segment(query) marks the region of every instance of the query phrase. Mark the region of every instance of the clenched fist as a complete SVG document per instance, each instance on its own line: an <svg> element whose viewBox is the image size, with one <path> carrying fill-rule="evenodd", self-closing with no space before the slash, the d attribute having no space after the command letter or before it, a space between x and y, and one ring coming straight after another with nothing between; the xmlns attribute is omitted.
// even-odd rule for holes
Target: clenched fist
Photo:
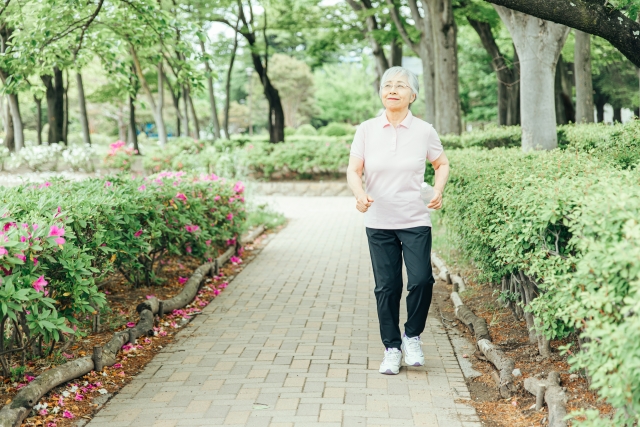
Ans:
<svg viewBox="0 0 640 427"><path fill-rule="evenodd" d="M365 213L374 201L374 199L368 195L367 194L363 194L363 195L357 198L356 207L358 211Z"/></svg>

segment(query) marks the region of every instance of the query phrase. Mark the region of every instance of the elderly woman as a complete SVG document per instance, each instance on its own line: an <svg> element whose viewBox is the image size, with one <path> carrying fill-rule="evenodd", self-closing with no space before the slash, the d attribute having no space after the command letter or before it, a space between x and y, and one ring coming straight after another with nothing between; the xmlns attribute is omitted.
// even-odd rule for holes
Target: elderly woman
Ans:
<svg viewBox="0 0 640 427"><path fill-rule="evenodd" d="M438 135L432 125L412 115L409 109L418 96L418 80L413 73L402 67L392 67L385 72L381 80L380 96L386 111L379 116L364 122L358 128L351 148L347 179L356 200L356 209L363 213L375 281L375 291L381 338L385 348L384 357L378 372L385 374L399 374L403 352L406 365L424 366L424 357L421 347L420 335L424 330L431 301L434 281L430 259L432 239L429 209L440 209L442 205L442 194L449 175L449 164ZM426 206L419 195L428 159L435 169L434 196ZM402 267L403 257L408 277L406 301L408 316L402 336L399 327L399 314L403 288ZM366 177L366 193L362 185L363 169Z"/></svg>

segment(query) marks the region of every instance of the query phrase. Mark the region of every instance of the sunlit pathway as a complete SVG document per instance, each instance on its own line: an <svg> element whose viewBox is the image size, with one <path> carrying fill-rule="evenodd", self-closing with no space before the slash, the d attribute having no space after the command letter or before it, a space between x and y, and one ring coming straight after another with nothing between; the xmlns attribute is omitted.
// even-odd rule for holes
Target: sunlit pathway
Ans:
<svg viewBox="0 0 640 427"><path fill-rule="evenodd" d="M290 218L290 222L235 279L220 297L179 334L175 343L156 356L146 369L106 405L88 426L203 426L226 425L263 426L404 426L481 427L473 408L465 404L469 394L451 346L435 312L422 338L427 362L424 368L403 368L398 376L384 376L377 372L383 349L379 338L371 268L361 215L354 210L352 198L276 198L271 201Z"/></svg>

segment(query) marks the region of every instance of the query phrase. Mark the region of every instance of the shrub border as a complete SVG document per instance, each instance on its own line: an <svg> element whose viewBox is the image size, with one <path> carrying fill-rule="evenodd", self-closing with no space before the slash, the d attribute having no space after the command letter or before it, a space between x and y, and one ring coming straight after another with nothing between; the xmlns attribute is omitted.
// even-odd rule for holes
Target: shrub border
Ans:
<svg viewBox="0 0 640 427"><path fill-rule="evenodd" d="M154 314L162 318L163 313L184 307L193 301L204 280L207 275L217 275L220 267L228 261L240 247L240 242L230 248L212 262L205 263L196 269L179 294L168 300L160 300L154 297L140 304L137 308L140 318L135 327L122 331L116 332L111 340L103 346L94 347L92 356L86 356L64 364L43 373L26 386L13 398L11 402L0 409L0 427L19 427L34 405L48 392L59 385L84 375L94 370L99 372L106 366L111 366L116 363L117 352L128 342L132 343L139 337L153 332L154 320ZM265 225L260 225L239 240L243 243L250 243L265 231Z"/></svg>

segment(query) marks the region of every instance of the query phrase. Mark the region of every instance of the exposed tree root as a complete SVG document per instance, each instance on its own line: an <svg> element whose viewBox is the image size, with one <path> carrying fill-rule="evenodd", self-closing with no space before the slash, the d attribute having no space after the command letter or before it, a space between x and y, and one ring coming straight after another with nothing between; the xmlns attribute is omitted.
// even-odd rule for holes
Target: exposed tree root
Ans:
<svg viewBox="0 0 640 427"><path fill-rule="evenodd" d="M549 415L549 427L566 427L567 423L564 419L567 414L566 407L567 401L567 397L563 389L560 385L560 376L558 372L553 371L548 374L548 379L542 380L534 377L525 379L524 384L525 389L537 398L536 408L539 409L542 403L542 398L547 403Z"/></svg>

